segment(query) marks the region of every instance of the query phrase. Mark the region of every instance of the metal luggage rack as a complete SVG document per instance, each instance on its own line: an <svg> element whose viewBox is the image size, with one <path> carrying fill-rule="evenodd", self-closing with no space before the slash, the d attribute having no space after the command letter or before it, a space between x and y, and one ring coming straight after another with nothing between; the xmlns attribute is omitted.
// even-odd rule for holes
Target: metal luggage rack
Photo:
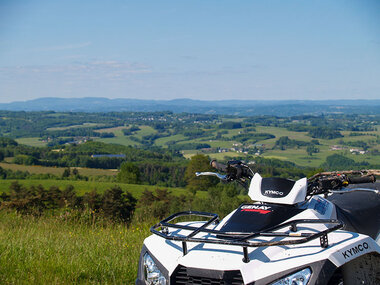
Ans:
<svg viewBox="0 0 380 285"><path fill-rule="evenodd" d="M250 233L236 232L226 232L218 230L208 229L207 227L213 223L218 224L219 220L218 214L204 212L192 211L185 211L176 213L164 219L150 228L152 233L168 240L178 241L182 241L183 256L187 254L187 242L207 243L238 246L242 246L244 255L243 262L249 263L248 247L276 246L301 244L315 239L320 238L320 244L322 248L328 248L328 239L327 234L343 227L344 225L341 221L332 219L302 219L290 221L267 229L264 231ZM170 223L170 221L183 216L192 216L207 217L211 218L201 226L197 227ZM329 224L333 226L325 230L314 233L297 233L299 224ZM258 237L271 237L294 238L294 240L270 241L250 242L249 240ZM170 235L169 228L175 228L192 231L186 236ZM215 235L214 239L204 238L195 238L194 236L201 232ZM287 227L291 233L273 232Z"/></svg>

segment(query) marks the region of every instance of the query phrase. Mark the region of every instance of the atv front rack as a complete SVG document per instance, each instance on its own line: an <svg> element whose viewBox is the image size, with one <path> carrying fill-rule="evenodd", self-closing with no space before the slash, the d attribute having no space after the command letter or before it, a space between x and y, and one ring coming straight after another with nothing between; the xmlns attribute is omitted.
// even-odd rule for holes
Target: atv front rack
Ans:
<svg viewBox="0 0 380 285"><path fill-rule="evenodd" d="M263 231L249 233L237 232L227 232L206 228L213 223L218 225L219 219L218 214L204 212L192 211L184 211L169 216L150 228L152 233L168 240L178 241L182 241L182 247L183 255L187 255L187 242L206 243L227 245L242 246L244 255L243 262L249 263L248 247L280 246L285 245L292 245L305 243L315 239L320 238L320 244L322 248L328 248L328 239L327 234L341 228L345 225L338 220L328 219L302 219L290 221L267 229ZM191 216L206 217L211 218L199 227L169 223L174 219L185 216ZM328 224L333 226L325 230L314 233L297 233L299 224ZM267 237L294 238L294 240L286 240L268 241L252 242L248 240L258 237ZM170 235L169 228L181 229L191 231L187 236L181 235ZM196 238L195 236L200 233L208 233L208 237ZM287 233L283 232L274 232L287 227L291 232Z"/></svg>

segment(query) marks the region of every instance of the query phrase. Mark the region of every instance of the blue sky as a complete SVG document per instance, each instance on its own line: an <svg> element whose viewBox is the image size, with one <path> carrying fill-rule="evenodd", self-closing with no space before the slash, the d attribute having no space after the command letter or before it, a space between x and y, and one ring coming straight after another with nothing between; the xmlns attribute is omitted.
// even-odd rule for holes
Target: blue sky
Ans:
<svg viewBox="0 0 380 285"><path fill-rule="evenodd" d="M0 103L46 97L89 97L163 99L188 98L205 100L238 99L361 99L380 99L380 1L296 1L292 0L264 1L204 1L165 1L33 0L0 0Z"/></svg>

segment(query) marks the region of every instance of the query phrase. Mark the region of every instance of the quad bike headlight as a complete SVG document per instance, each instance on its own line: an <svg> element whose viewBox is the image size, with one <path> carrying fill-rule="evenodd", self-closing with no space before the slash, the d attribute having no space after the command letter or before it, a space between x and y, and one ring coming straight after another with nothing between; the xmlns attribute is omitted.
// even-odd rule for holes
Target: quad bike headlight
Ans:
<svg viewBox="0 0 380 285"><path fill-rule="evenodd" d="M156 265L151 256L147 253L146 252L143 258L144 273L145 283L147 285L164 285L168 284L166 279Z"/></svg>
<svg viewBox="0 0 380 285"><path fill-rule="evenodd" d="M308 282L311 276L311 270L308 268L302 270L287 276L273 283L270 284L272 285L306 285Z"/></svg>

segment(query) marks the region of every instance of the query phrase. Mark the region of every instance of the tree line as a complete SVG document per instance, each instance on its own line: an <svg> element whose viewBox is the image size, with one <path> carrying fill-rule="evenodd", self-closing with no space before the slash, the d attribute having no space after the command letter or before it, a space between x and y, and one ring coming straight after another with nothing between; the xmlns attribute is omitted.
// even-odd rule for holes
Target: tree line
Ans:
<svg viewBox="0 0 380 285"><path fill-rule="evenodd" d="M107 189L104 193L100 193L95 190L86 193L82 196L78 196L73 186L69 184L66 188L62 189L57 186L52 186L46 190L42 185L26 187L17 182L11 184L9 193L2 193L0 196L0 210L13 210L22 215L32 215L38 217L44 215L59 215L69 218L75 218L85 216L90 218L87 222L93 222L93 220L100 218L106 221L129 223L134 219L140 221L156 219L161 219L175 212L187 210L193 210L213 212L217 213L222 217L244 202L248 202L250 198L240 196L240 191L235 185L223 185L219 184L208 189L206 197L201 198L196 196L192 193L176 195L164 188L157 188L155 191L143 190L141 196L138 200L127 191L123 191L120 187L116 186Z"/></svg>

